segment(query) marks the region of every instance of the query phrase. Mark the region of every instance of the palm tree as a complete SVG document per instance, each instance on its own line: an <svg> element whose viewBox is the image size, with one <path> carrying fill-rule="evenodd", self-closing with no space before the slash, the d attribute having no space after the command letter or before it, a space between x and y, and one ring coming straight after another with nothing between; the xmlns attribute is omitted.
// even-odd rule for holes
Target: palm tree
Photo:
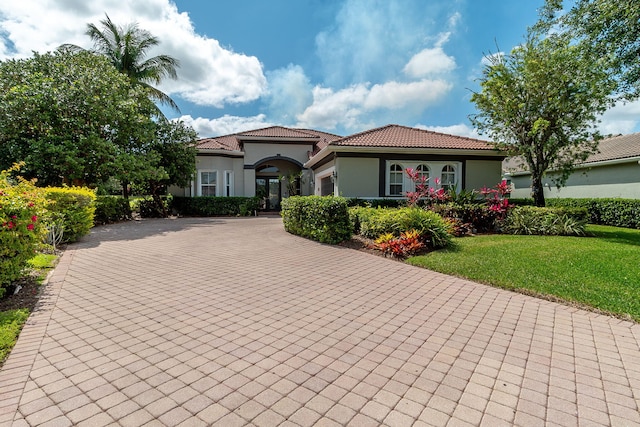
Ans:
<svg viewBox="0 0 640 427"><path fill-rule="evenodd" d="M94 44L93 52L105 56L115 66L117 70L127 75L131 81L133 85L142 86L148 93L150 99L169 106L179 112L177 104L167 95L152 85L157 85L166 77L177 79L176 69L180 66L177 59L167 55L160 55L145 59L146 51L150 48L159 44L159 39L146 30L139 28L137 23L131 23L123 27L113 23L106 13L106 19L99 21L102 25L102 30L93 24L88 24L86 33L92 40ZM84 50L80 47L68 43L59 47L63 49Z"/></svg>

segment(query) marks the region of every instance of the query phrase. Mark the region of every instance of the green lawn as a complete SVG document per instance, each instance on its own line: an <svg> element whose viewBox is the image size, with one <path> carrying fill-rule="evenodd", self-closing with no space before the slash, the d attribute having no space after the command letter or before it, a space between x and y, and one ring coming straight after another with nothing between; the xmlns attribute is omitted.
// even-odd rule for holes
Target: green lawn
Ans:
<svg viewBox="0 0 640 427"><path fill-rule="evenodd" d="M16 342L23 325L29 316L30 312L29 308L18 308L5 311L0 311L0 367L3 363ZM58 257L56 255L42 254L38 254L28 262L31 268L38 273L29 278L37 284L42 284L46 278L47 274L54 266Z"/></svg>
<svg viewBox="0 0 640 427"><path fill-rule="evenodd" d="M587 305L608 312L640 321L640 230L590 225L587 229L590 237L487 235L456 238L452 248L433 252L426 255L409 258L408 263L441 272L508 289L515 289L528 293L550 295L564 300Z"/></svg>

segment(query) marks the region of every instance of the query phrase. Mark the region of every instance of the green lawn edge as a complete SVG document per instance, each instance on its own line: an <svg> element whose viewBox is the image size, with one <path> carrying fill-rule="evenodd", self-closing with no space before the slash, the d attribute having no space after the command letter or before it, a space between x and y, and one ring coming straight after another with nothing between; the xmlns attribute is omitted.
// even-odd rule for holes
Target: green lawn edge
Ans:
<svg viewBox="0 0 640 427"><path fill-rule="evenodd" d="M452 247L407 259L407 263L443 273L498 287L545 298L569 303L640 323L640 230L594 225L589 225L587 229L588 237L546 236L484 235L455 238Z"/></svg>

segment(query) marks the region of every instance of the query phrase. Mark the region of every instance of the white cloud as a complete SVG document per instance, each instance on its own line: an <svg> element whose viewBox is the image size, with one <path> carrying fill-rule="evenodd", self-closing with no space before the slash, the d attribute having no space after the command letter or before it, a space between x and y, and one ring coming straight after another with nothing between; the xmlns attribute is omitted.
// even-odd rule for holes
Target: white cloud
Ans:
<svg viewBox="0 0 640 427"><path fill-rule="evenodd" d="M411 77L418 78L425 77L430 75L446 73L455 69L456 65L455 59L451 56L447 55L442 48L443 47L437 47L424 49L412 57L408 63L404 67L403 72Z"/></svg>
<svg viewBox="0 0 640 427"><path fill-rule="evenodd" d="M274 118L283 123L293 123L297 115L306 109L313 102L312 85L301 66L291 64L287 67L267 73L268 83L268 90L267 99L270 117Z"/></svg>
<svg viewBox="0 0 640 427"><path fill-rule="evenodd" d="M374 85L371 89L364 103L364 107L368 109L395 109L407 107L414 109L416 108L422 110L434 102L441 99L453 87L450 83L443 80L429 80L425 79L417 82L401 83L392 81L381 84Z"/></svg>
<svg viewBox="0 0 640 427"><path fill-rule="evenodd" d="M318 86L313 89L314 103L298 116L299 125L305 127L318 127L326 129L334 129L339 126L344 126L347 130L355 131L381 123L375 123L372 113L378 110L393 110L404 109L415 112L424 110L443 98L452 88L451 84L443 80L426 80L404 83L393 81L375 85L363 84L353 85L337 91L332 89Z"/></svg>
<svg viewBox="0 0 640 427"><path fill-rule="evenodd" d="M193 127L201 138L225 135L236 133L244 131L272 126L273 124L267 121L265 114L260 114L252 117L242 117L226 115L213 119L201 118L203 117L194 118L189 115L182 116L178 119Z"/></svg>
<svg viewBox="0 0 640 427"><path fill-rule="evenodd" d="M601 122L598 126L599 131L604 135L613 134L627 134L640 131L640 100L626 103L619 103L615 106L603 114L601 118Z"/></svg>
<svg viewBox="0 0 640 427"><path fill-rule="evenodd" d="M70 43L88 48L92 46L85 32L87 23L99 24L106 12L117 25L125 25L131 22L133 16L140 27L149 31L161 40L160 45L150 51L148 55L167 54L180 60L182 66L178 71L179 79L175 81L166 80L159 88L169 94L178 94L187 100L197 104L221 107L226 103L240 103L252 101L260 97L266 89L266 81L261 64L256 57L244 55L222 47L217 40L197 35L187 13L180 13L174 4L168 0L97 0L89 2L78 0L22 0L0 3L0 25L4 31L0 35L0 60L31 56L32 51L44 52L53 50L61 44Z"/></svg>
<svg viewBox="0 0 640 427"><path fill-rule="evenodd" d="M479 135L476 129L469 126L463 123L458 124L447 126L430 126L419 124L415 126L415 127L436 132L466 137L478 139L486 139Z"/></svg>

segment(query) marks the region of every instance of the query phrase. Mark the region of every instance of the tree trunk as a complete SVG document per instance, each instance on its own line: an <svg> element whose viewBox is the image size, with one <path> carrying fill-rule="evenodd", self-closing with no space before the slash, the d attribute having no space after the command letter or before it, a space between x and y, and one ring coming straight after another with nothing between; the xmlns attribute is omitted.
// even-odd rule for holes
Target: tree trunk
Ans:
<svg viewBox="0 0 640 427"><path fill-rule="evenodd" d="M546 203L545 202L544 189L542 181L542 177L532 173L532 196L534 200L535 206L540 207L545 207Z"/></svg>
<svg viewBox="0 0 640 427"><path fill-rule="evenodd" d="M129 197L129 187L128 189L129 183L126 181L122 181L121 183L123 191L123 198L128 201Z"/></svg>

